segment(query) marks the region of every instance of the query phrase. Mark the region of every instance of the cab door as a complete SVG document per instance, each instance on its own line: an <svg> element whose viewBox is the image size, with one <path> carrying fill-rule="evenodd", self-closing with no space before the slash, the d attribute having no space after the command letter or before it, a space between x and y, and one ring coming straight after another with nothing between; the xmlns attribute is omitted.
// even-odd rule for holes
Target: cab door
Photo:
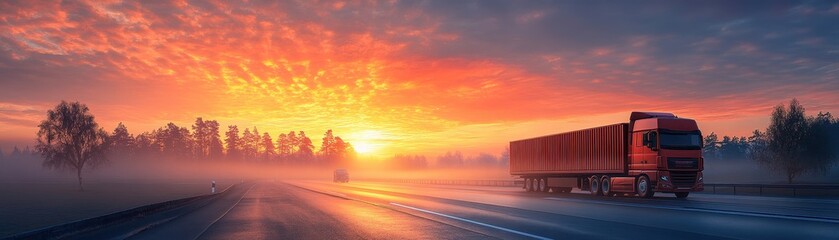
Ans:
<svg viewBox="0 0 839 240"><path fill-rule="evenodd" d="M647 146L644 145L645 141L645 138L650 138L654 137L657 138L657 133L653 134L656 131L639 131L633 133L632 138L631 148L629 169L632 175L638 175L641 171L650 170L656 171L657 167L657 160L658 152L653 150ZM655 142L658 142L656 138Z"/></svg>

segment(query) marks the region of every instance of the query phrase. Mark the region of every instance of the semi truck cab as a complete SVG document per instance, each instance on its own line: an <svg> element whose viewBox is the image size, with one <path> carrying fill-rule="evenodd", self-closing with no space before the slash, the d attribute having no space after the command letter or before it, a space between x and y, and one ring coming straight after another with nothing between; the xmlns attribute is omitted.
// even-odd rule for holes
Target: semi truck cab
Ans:
<svg viewBox="0 0 839 240"><path fill-rule="evenodd" d="M654 192L671 192L682 198L687 196L689 192L700 191L704 189L702 172L704 167L702 155L702 135L695 121L691 119L679 118L672 114L667 113L633 112L630 118L629 154L628 159L628 176L638 176L639 180L636 184L637 189L648 188ZM643 179L648 179L645 185Z"/></svg>

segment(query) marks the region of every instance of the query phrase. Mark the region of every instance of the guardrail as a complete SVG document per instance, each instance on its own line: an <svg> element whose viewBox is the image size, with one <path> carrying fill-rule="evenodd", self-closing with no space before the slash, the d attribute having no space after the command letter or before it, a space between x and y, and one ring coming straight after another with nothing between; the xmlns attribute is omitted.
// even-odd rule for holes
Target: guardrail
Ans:
<svg viewBox="0 0 839 240"><path fill-rule="evenodd" d="M839 184L808 185L794 184L705 184L704 194L738 195L769 196L812 197L816 197L839 196ZM523 187L524 180L463 180L441 179L363 179L368 181L391 182L400 183L423 184L456 185L485 186L510 187Z"/></svg>
<svg viewBox="0 0 839 240"><path fill-rule="evenodd" d="M839 185L834 184L812 185L790 184L705 184L705 189L704 193L719 194L742 195L771 196L790 196L794 197L805 196L839 196Z"/></svg>
<svg viewBox="0 0 839 240"><path fill-rule="evenodd" d="M233 184L218 193L184 198L146 205L91 218L76 221L42 228L25 232L15 234L8 236L0 236L0 239L58 239L70 237L74 235L94 230L110 225L127 221L134 218L165 211L185 206L189 204L201 201L207 201L227 193L227 191L238 184Z"/></svg>

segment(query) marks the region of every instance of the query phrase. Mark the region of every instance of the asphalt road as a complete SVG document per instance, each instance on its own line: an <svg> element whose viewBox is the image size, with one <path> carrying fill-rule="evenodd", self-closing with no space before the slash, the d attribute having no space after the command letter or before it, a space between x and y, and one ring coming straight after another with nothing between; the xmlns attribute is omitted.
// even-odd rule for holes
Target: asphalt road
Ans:
<svg viewBox="0 0 839 240"><path fill-rule="evenodd" d="M583 194L526 193L516 188L426 185L352 182L345 184L310 181L289 181L285 182L261 182L241 184L216 198L178 209L131 221L77 236L81 239L106 239L115 238L148 239L491 239L724 239L839 239L839 200L733 196L694 194L683 200L663 193L652 199L642 199L631 197L593 197Z"/></svg>

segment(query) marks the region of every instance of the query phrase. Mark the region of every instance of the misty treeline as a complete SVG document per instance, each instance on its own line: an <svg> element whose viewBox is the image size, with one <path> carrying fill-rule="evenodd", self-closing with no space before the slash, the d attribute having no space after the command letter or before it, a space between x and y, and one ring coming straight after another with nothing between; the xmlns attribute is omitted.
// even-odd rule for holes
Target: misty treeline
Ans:
<svg viewBox="0 0 839 240"><path fill-rule="evenodd" d="M0 160L9 161L24 161L35 160L39 159L37 152L31 149L27 146L22 149L17 146L14 146L11 151L12 152L6 153L0 147Z"/></svg>
<svg viewBox="0 0 839 240"><path fill-rule="evenodd" d="M315 149L312 141L303 131L280 133L274 141L268 132L260 133L257 127L247 128L240 134L239 126L229 125L222 141L219 122L212 120L205 120L199 116L189 128L179 126L171 122L155 130L134 135L129 132L127 127L120 122L112 132L107 132L97 124L94 117L87 106L78 102L69 102L63 101L53 109L48 110L46 119L39 124L37 151L43 160L43 167L54 169L65 169L75 171L78 178L79 188L82 189L82 169L94 167L111 159L139 162L164 161L232 161L252 163L331 166L344 166L350 163L356 156L353 146L329 130L323 134L321 149Z"/></svg>
<svg viewBox="0 0 839 240"><path fill-rule="evenodd" d="M500 155L495 155L487 153L480 153L474 156L465 156L459 151L450 151L442 155L436 156L436 161L434 165L430 163L426 156L422 155L406 155L398 154L390 158L388 162L390 164L394 167L400 169L409 169L407 170L434 168L451 168L474 167L509 167L509 148L506 148Z"/></svg>
<svg viewBox="0 0 839 240"><path fill-rule="evenodd" d="M136 135L130 134L126 126L120 122L106 140L109 147L108 155L110 159L122 159L133 160L144 159L217 161L235 161L244 162L303 165L345 166L355 159L356 154L351 144L340 137L334 135L332 130L328 130L323 134L321 147L316 149L310 137L303 131L291 131L287 133L279 133L275 140L269 132L260 132L257 127L246 128L242 132L237 125L228 125L222 140L219 124L216 120L205 120L199 116L189 128L179 126L171 122L164 126L150 132L144 132Z"/></svg>
<svg viewBox="0 0 839 240"><path fill-rule="evenodd" d="M3 146L0 146L0 179L14 179L22 173L30 174L30 170L38 170L42 164L42 159L37 151L27 146L22 148L14 145L11 149L3 152Z"/></svg>
<svg viewBox="0 0 839 240"><path fill-rule="evenodd" d="M806 116L804 107L794 98L787 106L779 105L774 108L770 118L770 124L764 131L756 130L749 136L734 137L726 136L720 138L717 134L712 133L704 137L703 155L706 159L706 163L719 164L731 163L739 161L753 161L774 171L784 174L789 184L803 174L826 174L831 167L839 160L839 119L834 117L828 112L820 112L814 116Z"/></svg>

